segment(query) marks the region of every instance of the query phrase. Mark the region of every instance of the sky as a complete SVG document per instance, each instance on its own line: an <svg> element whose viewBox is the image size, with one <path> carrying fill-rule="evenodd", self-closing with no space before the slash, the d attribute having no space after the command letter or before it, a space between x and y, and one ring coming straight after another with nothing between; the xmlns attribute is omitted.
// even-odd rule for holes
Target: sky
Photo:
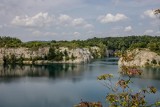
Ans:
<svg viewBox="0 0 160 107"><path fill-rule="evenodd" d="M160 8L160 0L0 0L0 36L6 36L17 37L23 41L42 40L78 40L76 39L84 40L89 38L98 37L115 37L119 36L142 35L153 35L160 36L160 19L153 14L153 10Z"/></svg>

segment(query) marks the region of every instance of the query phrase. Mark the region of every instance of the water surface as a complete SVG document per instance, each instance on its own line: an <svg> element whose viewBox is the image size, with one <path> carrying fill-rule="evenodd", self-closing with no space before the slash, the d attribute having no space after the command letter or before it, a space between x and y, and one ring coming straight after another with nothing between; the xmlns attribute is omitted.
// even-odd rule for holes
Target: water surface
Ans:
<svg viewBox="0 0 160 107"><path fill-rule="evenodd" d="M120 76L118 72L117 58L105 58L103 59L96 60L88 64L63 64L41 65L28 65L22 66L18 65L10 66L0 66L0 107L71 107L76 104L82 101L98 101L102 102L105 107L107 104L105 101L105 97L109 90L105 87L96 79L99 75L107 73L112 73L115 78L113 81L114 83ZM133 78L134 84L131 85L131 88L137 90L144 87L153 85L157 87L160 91L160 68L145 68L143 73L142 78ZM159 98L159 92L154 96L149 96L147 101L152 102L154 100Z"/></svg>

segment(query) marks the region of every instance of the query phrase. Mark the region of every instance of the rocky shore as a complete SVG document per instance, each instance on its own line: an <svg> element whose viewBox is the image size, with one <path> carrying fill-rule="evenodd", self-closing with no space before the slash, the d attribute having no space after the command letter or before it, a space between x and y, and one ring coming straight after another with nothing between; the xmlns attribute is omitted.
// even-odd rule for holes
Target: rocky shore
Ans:
<svg viewBox="0 0 160 107"><path fill-rule="evenodd" d="M133 50L127 51L125 55L124 55L119 59L118 64L120 66L136 66L143 67L150 66L155 67L160 66L160 55L158 55L158 53L150 51L149 49L135 49Z"/></svg>
<svg viewBox="0 0 160 107"><path fill-rule="evenodd" d="M101 51L99 47L81 48L70 49L67 47L59 47L54 50L62 54L61 57L62 57L61 60L57 60L59 61L52 59L54 60L46 60L46 58L48 55L50 51L50 47L47 47L39 48L35 50L27 48L22 47L20 48L0 48L0 63L4 63L4 57L6 57L10 59L14 59L12 57L14 56L15 59L23 59L23 64L39 64L56 63L84 63L89 62L93 59L102 57ZM65 55L66 53L67 55L67 56Z"/></svg>

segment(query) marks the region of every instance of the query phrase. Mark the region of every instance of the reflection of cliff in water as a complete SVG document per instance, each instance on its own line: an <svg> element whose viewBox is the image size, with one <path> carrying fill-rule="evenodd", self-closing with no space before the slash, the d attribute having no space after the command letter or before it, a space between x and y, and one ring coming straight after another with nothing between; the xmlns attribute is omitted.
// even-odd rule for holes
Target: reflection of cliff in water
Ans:
<svg viewBox="0 0 160 107"><path fill-rule="evenodd" d="M26 76L31 77L44 77L61 78L65 78L74 76L78 76L82 75L83 71L85 71L85 67L84 65L68 64L53 64L51 65L22 65L24 66L18 65L14 65L0 66L0 77L22 77Z"/></svg>
<svg viewBox="0 0 160 107"><path fill-rule="evenodd" d="M154 68L149 67L141 69L143 70L142 77L142 78L155 79L160 80L160 68Z"/></svg>
<svg viewBox="0 0 160 107"><path fill-rule="evenodd" d="M140 88L146 88L148 86L152 86L156 87L159 92L160 92L160 84L159 86L160 82L160 68L155 68L150 67L146 68L142 68L143 72L141 76L141 78L133 78L134 81L133 81L136 86L138 86ZM159 98L159 95L158 96Z"/></svg>

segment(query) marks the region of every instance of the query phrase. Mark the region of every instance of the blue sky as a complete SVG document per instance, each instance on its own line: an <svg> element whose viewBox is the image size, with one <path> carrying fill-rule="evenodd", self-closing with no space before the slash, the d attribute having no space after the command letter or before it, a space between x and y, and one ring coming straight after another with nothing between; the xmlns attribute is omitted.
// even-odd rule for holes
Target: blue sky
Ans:
<svg viewBox="0 0 160 107"><path fill-rule="evenodd" d="M153 10L159 8L160 4L160 0L24 0L1 0L0 7L0 35L4 36L11 36L20 38L24 41L37 40L65 40L82 39L86 39L94 37L108 37L119 36L140 35L145 35L143 34L151 35L155 35L160 36L160 20L153 14Z"/></svg>

